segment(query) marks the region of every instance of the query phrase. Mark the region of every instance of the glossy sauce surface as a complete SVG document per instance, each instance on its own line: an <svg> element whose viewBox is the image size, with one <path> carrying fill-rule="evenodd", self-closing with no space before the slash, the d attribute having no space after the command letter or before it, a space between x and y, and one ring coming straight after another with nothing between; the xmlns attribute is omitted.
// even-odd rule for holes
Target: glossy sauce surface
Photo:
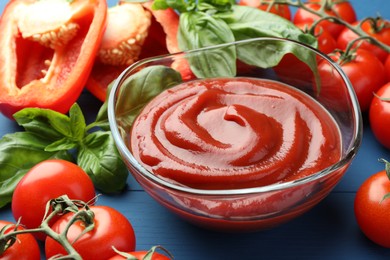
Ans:
<svg viewBox="0 0 390 260"><path fill-rule="evenodd" d="M289 86L273 81L250 78L220 78L200 80L183 83L160 94L145 107L133 124L130 147L135 157L143 166L154 174L169 181L194 188L209 189L225 189L255 187L293 180L312 174L338 161L340 157L341 145L339 130L331 116L315 101L307 95Z"/></svg>

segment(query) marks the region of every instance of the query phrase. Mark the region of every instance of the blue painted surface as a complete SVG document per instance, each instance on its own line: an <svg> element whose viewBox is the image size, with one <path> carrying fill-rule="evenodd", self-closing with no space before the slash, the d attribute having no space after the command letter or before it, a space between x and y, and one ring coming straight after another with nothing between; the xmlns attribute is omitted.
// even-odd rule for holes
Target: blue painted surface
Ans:
<svg viewBox="0 0 390 260"><path fill-rule="evenodd" d="M384 249L374 244L364 237L357 226L353 212L353 202L356 190L369 175L383 169L383 165L376 160L382 157L390 159L390 151L383 148L374 138L368 124L368 120L365 117L364 137L361 149L343 179L328 197L306 214L288 223L273 229L255 233L245 234L226 234L205 230L191 225L183 221L159 205L147 195L130 176L129 181L129 188L127 192L116 196L103 196L99 198L98 204L111 206L122 212L133 224L137 238L137 249L147 249L154 245L160 244L166 248L178 259L192 260L203 259L330 259L390 259L390 249ZM379 12L383 17L390 19L390 0L353 0L351 2L355 8L359 18L375 15ZM79 103L89 118L93 118L101 103L85 91L80 98ZM0 136L19 130L16 124L0 115ZM0 219L14 220L9 208L0 209ZM4 8L6 1L0 0L0 11ZM108 0L110 5L115 1Z"/></svg>

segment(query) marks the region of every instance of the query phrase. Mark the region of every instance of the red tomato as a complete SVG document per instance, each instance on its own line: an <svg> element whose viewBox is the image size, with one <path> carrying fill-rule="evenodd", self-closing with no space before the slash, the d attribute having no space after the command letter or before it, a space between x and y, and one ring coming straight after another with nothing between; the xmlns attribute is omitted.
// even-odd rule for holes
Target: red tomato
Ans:
<svg viewBox="0 0 390 260"><path fill-rule="evenodd" d="M387 80L390 81L390 56L389 54L384 64L385 66L386 73L387 77Z"/></svg>
<svg viewBox="0 0 390 260"><path fill-rule="evenodd" d="M5 260L13 260L17 259L32 260L40 260L40 250L37 242L31 234L27 233L25 234L21 234L16 236L17 241L2 254L0 255L0 259ZM9 227L4 231L6 235L15 229L14 223L2 220L0 220L0 230L5 226L10 225L14 225ZM23 230L23 228L19 225L18 230Z"/></svg>
<svg viewBox="0 0 390 260"><path fill-rule="evenodd" d="M390 99L390 82L389 82L379 89L374 97L370 106L369 112L369 116L370 126L372 130L374 135L379 142L387 148L390 149L390 137L389 133L390 125L390 101L381 100L381 98L386 99Z"/></svg>
<svg viewBox="0 0 390 260"><path fill-rule="evenodd" d="M377 24L367 21L362 24L362 29L369 35L385 44L390 45L390 22L383 20L378 20ZM366 40L362 40L356 44L360 44L359 48L365 49L373 53L383 62L385 61L388 55L388 52L376 45L370 43ZM337 44L338 48L342 49L346 49L347 46L350 42L358 37L354 32L347 28L345 28L341 33L337 39ZM357 22L352 25L356 25L359 23ZM384 26L385 23L389 26Z"/></svg>
<svg viewBox="0 0 390 260"><path fill-rule="evenodd" d="M264 3L265 2L271 2L271 0L240 0L239 3L240 5L244 5L257 8L262 10L264 11L268 11L271 13L276 14L288 20L291 20L291 12L288 5L280 4L273 4L270 8L270 4Z"/></svg>
<svg viewBox="0 0 390 260"><path fill-rule="evenodd" d="M64 160L53 159L44 161L33 167L20 181L14 191L12 199L12 212L15 219L21 218L21 223L28 228L36 228L40 225L44 216L46 205L49 200L53 199L66 194L71 199L77 199L86 202L93 201L95 194L95 190L91 179L78 165ZM39 234L37 238L42 239L46 236Z"/></svg>
<svg viewBox="0 0 390 260"><path fill-rule="evenodd" d="M132 226L126 217L116 210L110 207L104 206L92 206L90 207L94 214L95 228L79 237L73 244L74 249L80 254L83 259L106 260L116 255L116 253L112 247L114 247L118 250L123 252L128 251L134 251L135 247L135 234ZM66 255L66 252L60 244L48 236L45 242L45 253L47 258L60 254ZM84 223L78 221L73 224L68 231L67 237L69 241L73 241L82 233L85 228ZM58 233L63 232L72 217L75 213L68 213L59 219L52 227L53 230Z"/></svg>
<svg viewBox="0 0 390 260"><path fill-rule="evenodd" d="M366 180L362 184L357 191L354 203L354 212L358 224L363 233L372 241L384 247L390 248L390 223L389 219L390 205L390 198L388 198L383 200L384 196L390 192L390 182L385 170L383 170L371 176Z"/></svg>
<svg viewBox="0 0 390 260"><path fill-rule="evenodd" d="M328 6L326 6L325 10L327 14L333 16L337 16L347 22L352 23L356 21L356 14L352 5L348 2L342 2L338 3L332 3ZM303 23L306 24L310 24L317 20L318 20L318 16L307 11L301 8L298 8L293 20L294 24L299 24ZM343 25L334 23L326 20L327 21L321 21L320 24L324 29L330 32L332 36L336 39L343 29L344 27ZM317 11L321 8L320 1L322 0L312 0L304 5L313 10Z"/></svg>
<svg viewBox="0 0 390 260"><path fill-rule="evenodd" d="M332 52L336 49L337 45L336 41L330 33L326 30L320 26L316 26L314 35L317 39L318 43L318 50L326 54L328 54ZM310 28L311 24L296 24L296 26L305 31L306 30Z"/></svg>
<svg viewBox="0 0 390 260"><path fill-rule="evenodd" d="M371 53L367 51L362 49L358 49L354 58L350 61L340 61L340 55L335 54L331 55L331 58L339 63L341 67L349 79L356 93L357 98L359 102L360 107L362 111L367 111L373 98L373 92L377 91L386 81L384 65Z"/></svg>
<svg viewBox="0 0 390 260"><path fill-rule="evenodd" d="M149 251L137 251L135 252L130 252L126 253L129 254L133 257L138 260L142 260L146 256ZM156 252L155 251L152 255L151 260L170 260L171 258ZM129 259L125 257L118 254L108 259L109 260L120 260Z"/></svg>

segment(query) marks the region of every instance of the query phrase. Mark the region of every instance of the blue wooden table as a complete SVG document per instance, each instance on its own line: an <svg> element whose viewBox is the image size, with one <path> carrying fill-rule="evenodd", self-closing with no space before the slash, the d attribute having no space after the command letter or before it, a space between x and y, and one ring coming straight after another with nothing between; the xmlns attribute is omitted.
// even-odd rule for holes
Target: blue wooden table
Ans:
<svg viewBox="0 0 390 260"><path fill-rule="evenodd" d="M370 129L365 115L363 143L356 158L342 180L328 197L310 211L295 220L273 229L255 233L237 234L229 234L210 231L199 228L185 222L166 210L149 197L130 176L128 190L121 195L111 196L102 195L97 204L110 205L123 213L132 223L136 233L138 250L148 249L154 245L162 245L172 253L176 259L192 260L207 259L217 260L222 259L390 259L390 249L381 248L368 240L360 231L354 218L353 205L356 190L369 175L383 169L383 164L378 162L378 158L386 158L390 160L390 151L382 147L374 138ZM390 20L390 0L354 0L350 2L355 6L358 18L379 14ZM101 103L85 91L78 102L89 118L93 119ZM19 129L15 122L11 121L0 115L0 136L10 132L18 131ZM13 220L10 208L0 209L0 219ZM6 0L0 0L0 10L3 10ZM109 5L116 1L108 0Z"/></svg>

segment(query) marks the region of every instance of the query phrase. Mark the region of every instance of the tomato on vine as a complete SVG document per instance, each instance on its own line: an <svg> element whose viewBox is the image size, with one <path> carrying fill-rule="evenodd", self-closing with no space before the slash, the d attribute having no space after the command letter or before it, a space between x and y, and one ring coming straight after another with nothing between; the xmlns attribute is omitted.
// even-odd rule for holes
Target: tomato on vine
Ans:
<svg viewBox="0 0 390 260"><path fill-rule="evenodd" d="M87 221L94 224L92 230L87 230L84 221L78 220L71 225L67 232L67 241L72 242L72 246L83 259L106 260L116 255L113 247L120 251L126 252L135 250L136 239L134 231L132 226L128 219L118 211L111 207L105 206L91 206L90 209L93 213L93 218ZM45 241L45 253L47 258L57 255L67 255L65 249L56 241L48 236ZM64 215L52 225L53 232L60 233L66 230L75 213L71 212Z"/></svg>
<svg viewBox="0 0 390 260"><path fill-rule="evenodd" d="M389 54L384 64L385 66L386 73L387 77L387 79L390 83L390 56Z"/></svg>
<svg viewBox="0 0 390 260"><path fill-rule="evenodd" d="M292 15L289 6L285 4L275 4L270 2L273 0L240 0L238 4L243 5L254 7L264 11L267 11L271 13L276 14L288 20L291 20Z"/></svg>
<svg viewBox="0 0 390 260"><path fill-rule="evenodd" d="M390 137L389 133L390 125L390 82L387 83L377 91L374 97L370 106L369 113L369 120L371 129L376 139L384 146L390 150Z"/></svg>
<svg viewBox="0 0 390 260"><path fill-rule="evenodd" d="M62 195L66 195L72 199L77 199L88 202L93 202L96 195L94 186L92 181L85 171L77 165L68 161L56 159L46 160L36 165L28 171L26 175L19 182L14 191L12 199L12 214L17 221L20 217L20 223L30 229L39 227L45 215L46 205L48 201ZM42 234L36 234L36 237L42 240L46 237Z"/></svg>
<svg viewBox="0 0 390 260"><path fill-rule="evenodd" d="M166 250L163 247L159 246L153 246L150 250L146 251L146 250L137 251L129 252L121 252L115 248L116 255L108 259L109 260L123 260L127 259L142 260L168 260L173 259L173 256ZM155 251L159 248L162 249L168 255L161 254Z"/></svg>
<svg viewBox="0 0 390 260"><path fill-rule="evenodd" d="M360 107L363 112L368 111L372 100L374 96L373 93L377 91L386 82L385 69L381 61L369 51L362 49L357 49L344 52L337 52L330 54L330 57L339 64L346 75L349 79L355 91ZM331 80L338 80L336 79L328 78Z"/></svg>
<svg viewBox="0 0 390 260"><path fill-rule="evenodd" d="M390 248L390 223L389 219L390 205L390 182L389 178L390 170L390 166L388 162L382 159L381 161L386 164L385 170L380 171L372 175L364 181L357 191L354 203L354 212L358 225L364 234L373 242L384 247Z"/></svg>
<svg viewBox="0 0 390 260"><path fill-rule="evenodd" d="M23 259L26 260L40 260L40 251L39 246L33 235L27 233L23 234L16 235L15 240L12 245L8 247L0 240L0 259L5 260ZM15 228L18 230L23 230L24 228L20 226L20 225L16 228L16 224L4 220L0 220L0 235L5 234L12 232ZM2 246L6 246L8 248L2 248Z"/></svg>
<svg viewBox="0 0 390 260"><path fill-rule="evenodd" d="M390 46L390 22L381 18L375 19L367 19L361 22L360 28L370 36L385 44ZM363 40L355 42L355 46L360 45L357 47L367 50L371 52L376 56L384 63L388 55L388 52L380 47L367 41L367 39L361 39ZM358 35L348 28L345 28L341 33L337 39L337 46L341 49L345 49L350 42L358 38ZM351 25L356 26L360 24L359 22L356 22Z"/></svg>
<svg viewBox="0 0 390 260"><path fill-rule="evenodd" d="M313 35L317 38L318 44L318 45L317 49L326 54L328 54L334 51L337 47L337 43L333 36L325 29L321 27L323 26L317 25L314 29ZM304 31L307 31L311 33L311 28L310 28L312 24L296 24L296 26L300 28Z"/></svg>
<svg viewBox="0 0 390 260"><path fill-rule="evenodd" d="M329 16L338 17L346 22L351 23L356 22L356 14L354 9L352 5L347 1L341 1L331 0L324 3L323 9L325 13ZM293 20L294 24L310 24L314 22L319 19L318 15L312 13L301 7L297 9L297 10ZM319 24L325 29L331 33L334 38L337 38L338 36L344 28L344 25L333 22L329 20L322 20ZM305 2L305 7L315 11L322 12L322 6L321 4L322 0L312 0L306 3Z"/></svg>

